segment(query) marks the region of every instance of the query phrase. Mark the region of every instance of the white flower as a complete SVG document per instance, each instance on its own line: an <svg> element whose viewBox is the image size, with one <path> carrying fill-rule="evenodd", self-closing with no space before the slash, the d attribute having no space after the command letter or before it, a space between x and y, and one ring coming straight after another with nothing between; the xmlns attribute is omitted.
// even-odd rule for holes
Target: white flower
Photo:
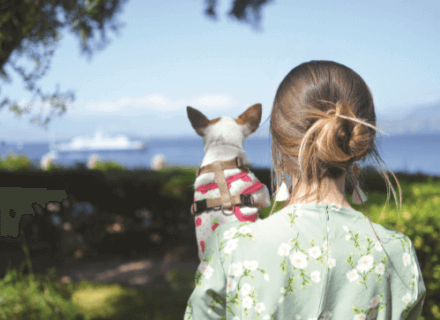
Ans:
<svg viewBox="0 0 440 320"><path fill-rule="evenodd" d="M233 227L223 233L225 234L223 235L224 239L231 239L237 232L237 228L235 227Z"/></svg>
<svg viewBox="0 0 440 320"><path fill-rule="evenodd" d="M224 252L227 254L229 254L236 249L238 245L237 244L239 239L232 239L228 241L224 249Z"/></svg>
<svg viewBox="0 0 440 320"><path fill-rule="evenodd" d="M269 315L265 315L263 318L263 320L270 320L270 316Z"/></svg>
<svg viewBox="0 0 440 320"><path fill-rule="evenodd" d="M241 319L237 316L236 316L232 319L235 320L239 320Z"/></svg>
<svg viewBox="0 0 440 320"><path fill-rule="evenodd" d="M347 241L351 239L351 235L349 233L348 235L347 233L346 238Z"/></svg>
<svg viewBox="0 0 440 320"><path fill-rule="evenodd" d="M233 279L232 278L228 278L227 285L227 292L230 292L235 290L237 286L237 282Z"/></svg>
<svg viewBox="0 0 440 320"><path fill-rule="evenodd" d="M366 271L366 272L370 270L373 266L374 261L374 257L371 255L367 255L365 256L364 256L358 261L357 270L362 271L360 272Z"/></svg>
<svg viewBox="0 0 440 320"><path fill-rule="evenodd" d="M250 297L248 296L243 299L243 303L242 303L244 308L249 308L251 307L253 303L253 299Z"/></svg>
<svg viewBox="0 0 440 320"><path fill-rule="evenodd" d="M366 314L363 313L355 315L354 320L362 320L366 319Z"/></svg>
<svg viewBox="0 0 440 320"><path fill-rule="evenodd" d="M242 234L246 234L251 232L252 231L250 227L246 225L242 227L237 231L240 232Z"/></svg>
<svg viewBox="0 0 440 320"><path fill-rule="evenodd" d="M212 313L212 309L208 309L208 314L211 314Z"/></svg>
<svg viewBox="0 0 440 320"><path fill-rule="evenodd" d="M323 249L324 251L328 250L328 247L329 243L327 239L323 244Z"/></svg>
<svg viewBox="0 0 440 320"><path fill-rule="evenodd" d="M281 256L287 256L289 253L292 247L288 244L284 243L282 243L279 248L278 250L278 254Z"/></svg>
<svg viewBox="0 0 440 320"><path fill-rule="evenodd" d="M264 279L267 281L269 281L269 275L267 273L264 275Z"/></svg>
<svg viewBox="0 0 440 320"><path fill-rule="evenodd" d="M317 320L316 316L315 318L310 318L307 320Z"/></svg>
<svg viewBox="0 0 440 320"><path fill-rule="evenodd" d="M375 249L378 251L382 251L383 249L381 244L378 240L375 245Z"/></svg>
<svg viewBox="0 0 440 320"><path fill-rule="evenodd" d="M418 276L419 272L418 273L418 268L416 264L414 264L411 269L412 273L416 274L414 275L417 276Z"/></svg>
<svg viewBox="0 0 440 320"><path fill-rule="evenodd" d="M311 273L311 277L312 281L316 282L317 283L321 281L320 276L320 271L314 271Z"/></svg>
<svg viewBox="0 0 440 320"><path fill-rule="evenodd" d="M255 310L259 313L260 313L266 309L264 303L262 302L258 303L257 303L255 307Z"/></svg>
<svg viewBox="0 0 440 320"><path fill-rule="evenodd" d="M368 307L369 309L374 308L376 308L379 303L381 302L382 298L378 295L374 297L373 297L370 302L370 305Z"/></svg>
<svg viewBox="0 0 440 320"><path fill-rule="evenodd" d="M210 266L208 265L204 273L204 277L207 279L209 279L212 275L214 271L214 269Z"/></svg>
<svg viewBox="0 0 440 320"><path fill-rule="evenodd" d="M240 291L242 295L243 296L247 296L251 293L252 289L252 287L247 283L245 283L240 290Z"/></svg>
<svg viewBox="0 0 440 320"><path fill-rule="evenodd" d="M307 267L307 263L308 264L306 255L299 251L295 251L297 252L291 254L290 256L291 262L296 268L303 269Z"/></svg>
<svg viewBox="0 0 440 320"><path fill-rule="evenodd" d="M208 266L208 262L204 261L202 261L199 266L199 268L202 274L204 274Z"/></svg>
<svg viewBox="0 0 440 320"><path fill-rule="evenodd" d="M383 275L385 270L385 267L383 263L379 263L375 268L375 272L381 275Z"/></svg>
<svg viewBox="0 0 440 320"><path fill-rule="evenodd" d="M313 246L315 247L310 248L308 252L310 256L311 256L316 259L317 258L321 255L321 251L319 247L317 246Z"/></svg>
<svg viewBox="0 0 440 320"><path fill-rule="evenodd" d="M243 262L243 266L247 269L251 270L252 271L257 269L258 265L258 261L254 260L252 261L245 261Z"/></svg>
<svg viewBox="0 0 440 320"><path fill-rule="evenodd" d="M356 269L352 269L354 270L349 270L346 274L347 278L352 282L358 279L359 277L359 276Z"/></svg>
<svg viewBox="0 0 440 320"><path fill-rule="evenodd" d="M330 258L328 261L328 265L330 269L336 266L336 262L334 258Z"/></svg>
<svg viewBox="0 0 440 320"><path fill-rule="evenodd" d="M243 273L243 267L241 262L236 262L238 263L233 263L229 266L229 270L228 270L230 275L237 276L237 277L242 275Z"/></svg>
<svg viewBox="0 0 440 320"><path fill-rule="evenodd" d="M350 231L348 227L345 225L343 227L344 231L349 232Z"/></svg>
<svg viewBox="0 0 440 320"><path fill-rule="evenodd" d="M281 298L280 296L279 303L282 303L284 300L284 296L282 296Z"/></svg>
<svg viewBox="0 0 440 320"><path fill-rule="evenodd" d="M405 266L406 266L410 264L411 257L410 256L408 253L404 253L403 256L404 267Z"/></svg>
<svg viewBox="0 0 440 320"><path fill-rule="evenodd" d="M284 287L283 286L280 290L280 291L283 295L286 291Z"/></svg>
<svg viewBox="0 0 440 320"><path fill-rule="evenodd" d="M296 315L295 318L297 319L301 319L300 315Z"/></svg>
<svg viewBox="0 0 440 320"><path fill-rule="evenodd" d="M402 301L406 304L407 304L411 301L411 297L410 293L407 293L404 297L403 295Z"/></svg>

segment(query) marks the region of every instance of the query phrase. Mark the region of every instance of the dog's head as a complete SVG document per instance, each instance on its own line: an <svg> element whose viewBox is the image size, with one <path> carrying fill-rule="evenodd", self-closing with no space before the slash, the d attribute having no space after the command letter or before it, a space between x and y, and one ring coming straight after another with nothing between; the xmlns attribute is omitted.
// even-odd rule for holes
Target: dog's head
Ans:
<svg viewBox="0 0 440 320"><path fill-rule="evenodd" d="M245 139L251 134L257 130L261 121L262 111L262 105L258 103L249 108L236 119L228 117L220 117L210 120L201 112L189 106L187 108L187 114L192 126L198 135L202 136L204 139L205 150L211 145L217 145L226 144L233 145L241 149L244 148Z"/></svg>

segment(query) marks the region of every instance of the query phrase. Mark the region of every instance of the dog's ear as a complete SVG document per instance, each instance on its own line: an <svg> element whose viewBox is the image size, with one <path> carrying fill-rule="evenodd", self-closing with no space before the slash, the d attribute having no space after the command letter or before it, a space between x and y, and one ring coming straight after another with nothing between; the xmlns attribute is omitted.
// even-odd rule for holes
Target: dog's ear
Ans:
<svg viewBox="0 0 440 320"><path fill-rule="evenodd" d="M204 134L204 130L209 124L209 119L202 113L196 109L189 106L187 106L187 114L192 126L198 135L202 136L203 138Z"/></svg>
<svg viewBox="0 0 440 320"><path fill-rule="evenodd" d="M245 125L249 127L250 131L249 135L257 130L261 121L262 113L262 107L261 103L257 103L250 107L243 113L237 118L236 122L241 125Z"/></svg>

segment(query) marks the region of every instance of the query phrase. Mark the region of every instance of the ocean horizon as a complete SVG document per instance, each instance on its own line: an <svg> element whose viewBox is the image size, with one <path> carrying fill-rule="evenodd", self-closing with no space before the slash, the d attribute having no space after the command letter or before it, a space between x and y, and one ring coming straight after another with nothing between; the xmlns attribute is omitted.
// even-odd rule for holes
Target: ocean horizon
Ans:
<svg viewBox="0 0 440 320"><path fill-rule="evenodd" d="M65 153L59 153L54 159L55 163L71 167L77 163L86 163L92 154L97 154L102 161L112 161L122 164L128 169L133 169L137 167L151 167L152 160L158 155L164 156L168 165L189 166L199 166L205 156L202 137L153 137L142 139L146 144L146 151L140 151L135 150L127 151L76 151ZM440 176L440 168L439 164L440 154L440 133L428 134L416 134L412 133L393 136L386 136L380 135L375 139L379 154L390 169L394 172L419 173L427 175ZM269 137L254 137L250 136L246 141L244 150L252 166L260 168L270 168L271 162L271 142ZM0 155L3 159L10 153L25 155L31 160L39 163L43 157L50 152L49 142L32 142L14 143L2 142L0 146ZM372 164L367 157L366 163L360 163L361 167ZM130 140L139 140L139 137L130 137ZM66 142L70 140L64 139L59 141Z"/></svg>

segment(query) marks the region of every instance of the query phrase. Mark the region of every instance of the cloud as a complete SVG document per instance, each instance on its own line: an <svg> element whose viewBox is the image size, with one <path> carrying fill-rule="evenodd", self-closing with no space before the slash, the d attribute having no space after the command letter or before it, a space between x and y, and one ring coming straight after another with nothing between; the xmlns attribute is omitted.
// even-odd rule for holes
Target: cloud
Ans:
<svg viewBox="0 0 440 320"><path fill-rule="evenodd" d="M174 100L160 94L152 94L142 97L124 97L114 101L98 101L78 102L73 104L67 114L84 116L89 115L104 115L135 116L154 114L159 114L164 117L170 117L179 114L186 113L186 106L192 106L205 112L207 110L215 110L219 107L228 109L236 105L236 101L231 95L225 94L205 94L188 99L180 99Z"/></svg>

